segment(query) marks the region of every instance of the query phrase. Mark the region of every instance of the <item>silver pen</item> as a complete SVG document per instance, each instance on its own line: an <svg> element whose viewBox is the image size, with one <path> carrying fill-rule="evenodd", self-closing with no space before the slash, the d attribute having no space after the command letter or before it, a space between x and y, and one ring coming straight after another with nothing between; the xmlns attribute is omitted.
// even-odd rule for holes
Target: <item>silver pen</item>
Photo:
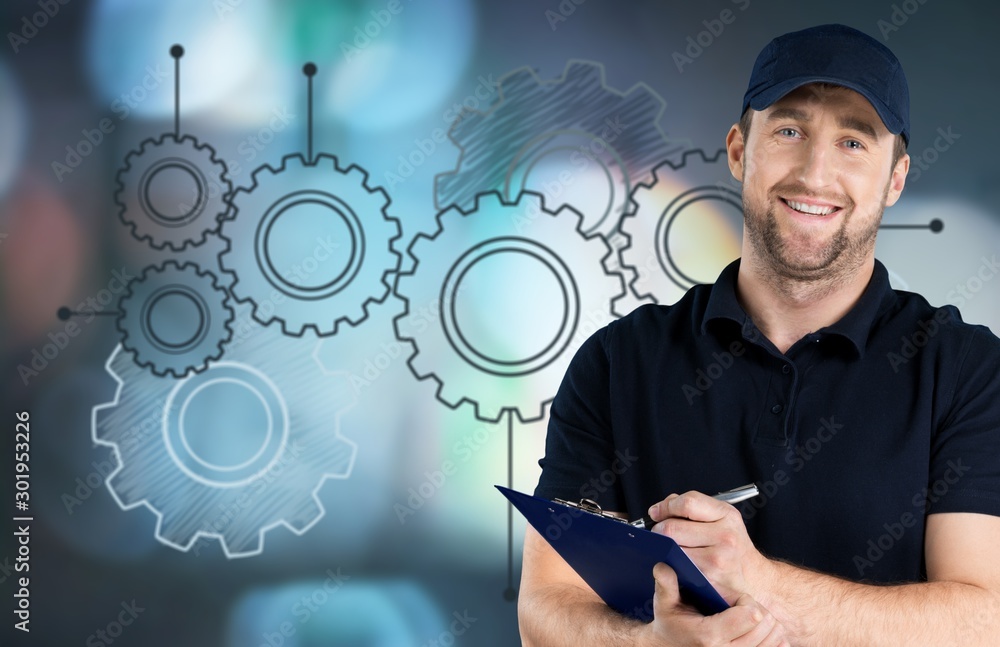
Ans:
<svg viewBox="0 0 1000 647"><path fill-rule="evenodd" d="M713 495L713 498L733 505L759 495L759 490L755 484L752 483L722 492ZM657 523L651 519L647 514L641 518L627 523L633 526L649 530Z"/></svg>

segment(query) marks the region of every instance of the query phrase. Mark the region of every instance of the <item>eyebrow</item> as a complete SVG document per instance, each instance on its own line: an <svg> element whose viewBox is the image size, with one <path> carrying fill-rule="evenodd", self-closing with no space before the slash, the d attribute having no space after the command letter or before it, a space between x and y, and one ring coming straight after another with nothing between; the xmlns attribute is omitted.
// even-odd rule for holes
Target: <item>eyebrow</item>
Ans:
<svg viewBox="0 0 1000 647"><path fill-rule="evenodd" d="M877 131L871 123L858 117L848 116L838 116L838 125L842 128L854 130L869 137L874 140L878 139Z"/></svg>
<svg viewBox="0 0 1000 647"><path fill-rule="evenodd" d="M778 107L771 111L766 118L767 121L775 121L787 119L802 121L806 122L810 121L809 115L805 111L788 107Z"/></svg>
<svg viewBox="0 0 1000 647"><path fill-rule="evenodd" d="M875 140L878 140L878 134L874 126L869 122L859 117L847 115L838 115L837 122L839 127L856 131ZM808 113L800 109L788 107L778 107L769 113L766 119L768 122L787 119L805 122L809 122L811 119Z"/></svg>

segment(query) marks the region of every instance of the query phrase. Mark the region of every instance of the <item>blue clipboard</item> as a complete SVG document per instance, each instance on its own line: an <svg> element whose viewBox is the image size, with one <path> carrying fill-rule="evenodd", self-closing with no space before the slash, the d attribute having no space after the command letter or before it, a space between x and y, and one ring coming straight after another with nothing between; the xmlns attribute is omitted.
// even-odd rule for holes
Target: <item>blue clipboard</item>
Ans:
<svg viewBox="0 0 1000 647"><path fill-rule="evenodd" d="M519 492L497 485L498 489L540 534L610 607L625 615L649 622L653 616L652 600L655 586L652 571L656 563L665 562L676 572L682 599L705 615L713 615L730 607L675 541L666 536L582 509Z"/></svg>

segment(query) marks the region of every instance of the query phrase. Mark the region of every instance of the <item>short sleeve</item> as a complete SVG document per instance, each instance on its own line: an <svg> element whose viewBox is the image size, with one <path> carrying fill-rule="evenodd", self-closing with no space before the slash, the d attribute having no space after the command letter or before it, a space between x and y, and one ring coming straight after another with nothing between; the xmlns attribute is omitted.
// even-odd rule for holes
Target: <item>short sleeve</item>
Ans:
<svg viewBox="0 0 1000 647"><path fill-rule="evenodd" d="M609 487L601 483L602 474L608 470L614 458L614 448L611 427L610 363L607 350L607 337L613 333L610 327L605 327L594 334L581 346L571 362L551 406L545 448L545 455L539 462L542 472L535 494L548 499L559 498L574 502L586 497L598 502L604 510L623 511L625 506L620 484L616 482Z"/></svg>
<svg viewBox="0 0 1000 647"><path fill-rule="evenodd" d="M983 326L976 326L957 370L951 408L934 440L926 498L928 514L948 512L970 512L1000 516L1000 340Z"/></svg>

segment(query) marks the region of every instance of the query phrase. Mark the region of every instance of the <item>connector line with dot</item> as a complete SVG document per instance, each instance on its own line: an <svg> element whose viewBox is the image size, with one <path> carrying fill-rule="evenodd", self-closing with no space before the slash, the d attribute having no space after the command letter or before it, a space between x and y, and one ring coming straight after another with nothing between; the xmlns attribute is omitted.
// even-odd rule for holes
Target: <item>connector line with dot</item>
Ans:
<svg viewBox="0 0 1000 647"><path fill-rule="evenodd" d="M309 62L303 66L303 72L307 78L307 163L311 164L314 162L313 153L313 78L317 71L316 64Z"/></svg>
<svg viewBox="0 0 1000 647"><path fill-rule="evenodd" d="M120 312L115 310L105 311L89 310L75 311L66 306L62 306L57 311L57 316L60 321L68 321L71 317L82 316L117 316L121 314Z"/></svg>
<svg viewBox="0 0 1000 647"><path fill-rule="evenodd" d="M944 224L942 220L936 218L931 220L928 224L884 224L880 225L879 229L895 229L899 230L910 229L927 229L934 233L939 233L944 229Z"/></svg>
<svg viewBox="0 0 1000 647"><path fill-rule="evenodd" d="M508 548L507 554L508 564L507 589L504 592L504 599L511 602L517 599L517 590L514 585L513 566L513 504L507 500L508 516L507 522L508 528L507 538ZM507 411L508 455L507 485L508 489L513 489L513 410Z"/></svg>
<svg viewBox="0 0 1000 647"><path fill-rule="evenodd" d="M175 92L174 113L174 136L180 138L180 102L179 98L180 94L180 59L184 53L184 49L180 44L175 44L170 49L170 54L174 59L175 82L174 87Z"/></svg>

